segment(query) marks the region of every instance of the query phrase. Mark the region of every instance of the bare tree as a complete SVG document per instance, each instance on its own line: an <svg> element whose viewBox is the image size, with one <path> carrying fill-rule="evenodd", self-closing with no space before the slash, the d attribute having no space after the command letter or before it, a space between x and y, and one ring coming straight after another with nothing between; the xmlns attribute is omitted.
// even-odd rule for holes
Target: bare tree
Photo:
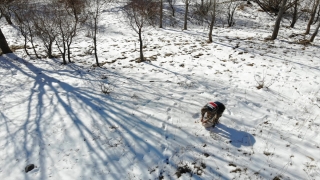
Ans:
<svg viewBox="0 0 320 180"><path fill-rule="evenodd" d="M57 19L54 9L54 7L50 4L45 4L47 5L43 5L38 8L37 9L37 13L33 13L33 20L35 31L36 36L41 40L43 44L46 49L46 53L49 58L53 58L52 51L52 46L55 41L57 36L58 36L57 29L56 25L57 25L56 19Z"/></svg>
<svg viewBox="0 0 320 180"><path fill-rule="evenodd" d="M217 4L217 0L213 0L213 4L210 3L210 12L209 10L210 17L209 32L208 37L209 35L209 40L210 44L212 41L213 43L212 36L213 27L215 23ZM211 0L210 1L211 3Z"/></svg>
<svg viewBox="0 0 320 180"><path fill-rule="evenodd" d="M97 45L97 41L98 25L101 14L105 7L106 7L107 3L111 2L111 0L90 0L92 1L88 1L87 10L88 14L88 18L87 20L89 27L90 34L93 40L94 48L94 52L97 66L100 67L100 66L98 58Z"/></svg>
<svg viewBox="0 0 320 180"><path fill-rule="evenodd" d="M217 4L218 6L217 0L208 0L204 1L202 0L201 3L201 4L196 3L194 6L195 7L194 14L196 16L202 21L205 21L209 26L209 31L208 35L210 44L212 41L212 33L215 22L217 10Z"/></svg>
<svg viewBox="0 0 320 180"><path fill-rule="evenodd" d="M320 5L317 12L317 16L314 22L315 25L316 21L317 23L320 17Z"/></svg>
<svg viewBox="0 0 320 180"><path fill-rule="evenodd" d="M312 10L310 16L310 18L308 22L307 27L305 34L309 34L310 33L310 29L312 24L314 21L315 16L317 11L318 5L319 7L320 0L314 0L313 3Z"/></svg>
<svg viewBox="0 0 320 180"><path fill-rule="evenodd" d="M270 40L275 40L277 37L280 27L281 20L285 11L286 7L287 0L282 0L282 4L276 20L272 36L271 36Z"/></svg>
<svg viewBox="0 0 320 180"><path fill-rule="evenodd" d="M20 32L24 39L24 50L27 55L30 56L30 55L27 49L28 39L28 35L29 37L26 24L23 23L23 21L18 20L17 26ZM17 18L18 16L16 15L15 17Z"/></svg>
<svg viewBox="0 0 320 180"><path fill-rule="evenodd" d="M320 26L320 20L318 20L318 24L316 28L314 33L312 35L309 41L312 42L313 42L315 38L318 33Z"/></svg>
<svg viewBox="0 0 320 180"><path fill-rule="evenodd" d="M9 47L5 37L2 32L1 28L0 30L0 49L1 49L3 54L12 53L11 49Z"/></svg>
<svg viewBox="0 0 320 180"><path fill-rule="evenodd" d="M212 1L210 0L206 0L204 3L204 0L200 0L202 1L199 3L196 1L193 7L194 7L192 14L192 17L198 21L202 24L205 22L203 21L207 21L207 17L209 13L209 9L212 3Z"/></svg>
<svg viewBox="0 0 320 180"><path fill-rule="evenodd" d="M256 2L261 8L262 9L267 12L271 12L276 14L276 16L282 7L282 0L254 0L254 2ZM285 8L285 11L292 7L293 5L294 4L290 2L286 4L284 8Z"/></svg>
<svg viewBox="0 0 320 180"><path fill-rule="evenodd" d="M159 28L162 28L163 26L163 0L160 0L160 23Z"/></svg>
<svg viewBox="0 0 320 180"><path fill-rule="evenodd" d="M6 19L7 23L11 25L13 24L11 18L10 10L13 3L12 4L13 0L1 0L0 3L0 17L2 16Z"/></svg>
<svg viewBox="0 0 320 180"><path fill-rule="evenodd" d="M66 22L65 18L62 19L63 15L62 17L63 12L59 11L58 14L57 18L58 34L59 34L55 40L57 46L62 56L63 64L66 65L67 63L66 59L67 49L68 33L73 30L68 28L70 28L70 27L67 20Z"/></svg>
<svg viewBox="0 0 320 180"><path fill-rule="evenodd" d="M192 0L184 0L185 4L185 8L184 21L184 25L183 29L186 30L187 30L187 25L188 17L189 9L189 5L192 3L190 1Z"/></svg>
<svg viewBox="0 0 320 180"><path fill-rule="evenodd" d="M157 3L151 0L129 0L127 4L124 9L125 10L125 14L129 24L133 30L137 33L139 37L140 49L140 58L138 62L141 62L145 60L143 53L143 41L142 34L144 26L153 25L154 21L150 20L151 17L158 13L157 4Z"/></svg>
<svg viewBox="0 0 320 180"><path fill-rule="evenodd" d="M85 0L54 0L53 4L54 2L55 7L57 7L55 11L57 19L56 18L58 33L59 34L55 40L57 46L59 50L62 55L63 60L63 64L67 64L66 59L66 55L67 57L69 62L73 62L71 60L71 45L73 41L73 39L76 35L79 28L80 23L84 21L86 18L86 16L80 16L84 11L85 4Z"/></svg>
<svg viewBox="0 0 320 180"><path fill-rule="evenodd" d="M65 9L71 18L69 26L71 26L67 32L67 42L66 40L68 55L68 61L71 62L71 45L73 41L73 39L76 35L80 25L80 23L85 21L86 20L86 16L80 16L84 11L86 1L84 0L65 0Z"/></svg>
<svg viewBox="0 0 320 180"><path fill-rule="evenodd" d="M293 3L294 4L293 7L292 21L290 25L291 28L294 28L294 26L298 19L298 9L299 1L301 0L294 0Z"/></svg>
<svg viewBox="0 0 320 180"><path fill-rule="evenodd" d="M175 6L174 8L176 1L177 0L165 0L167 1L172 13L172 16L175 16Z"/></svg>
<svg viewBox="0 0 320 180"><path fill-rule="evenodd" d="M18 3L13 11L14 13L14 19L21 34L24 38L24 49L26 53L28 56L30 55L27 49L27 43L31 42L30 43L31 45L33 50L36 57L39 58L38 54L35 47L35 37L34 24L33 22L34 18L33 14L35 13L35 8L36 6L27 1L22 1Z"/></svg>
<svg viewBox="0 0 320 180"><path fill-rule="evenodd" d="M235 23L234 19L234 15L235 11L239 4L239 2L235 0L229 0L231 1L227 2L227 22L229 27L233 26Z"/></svg>

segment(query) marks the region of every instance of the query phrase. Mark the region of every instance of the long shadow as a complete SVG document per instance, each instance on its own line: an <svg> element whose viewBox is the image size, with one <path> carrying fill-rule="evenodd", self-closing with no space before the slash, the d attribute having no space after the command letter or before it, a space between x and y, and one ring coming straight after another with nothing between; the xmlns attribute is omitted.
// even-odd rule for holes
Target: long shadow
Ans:
<svg viewBox="0 0 320 180"><path fill-rule="evenodd" d="M264 56L278 60L286 62L290 62L294 64L298 64L298 65L306 67L312 69L320 71L320 68L318 67L314 67L301 63L293 61L292 60L279 58L279 56L274 56L269 53L268 54L264 54ZM256 49L250 50L250 48L246 48L246 49L241 47L236 49L239 49L244 50L249 52L247 53L250 53L254 55L259 55L257 54L261 53L255 50ZM223 46L231 48L233 48L233 46L215 41L214 43L213 41L213 43ZM278 40L280 41L289 43L289 42L282 40ZM249 42L253 43L255 42L251 41ZM314 46L318 48L320 47L318 46ZM238 40L241 41L246 41L244 40ZM217 37L219 36L213 35Z"/></svg>
<svg viewBox="0 0 320 180"><path fill-rule="evenodd" d="M105 140L108 135L107 131L100 130L98 136L88 125L88 120L101 126L111 129L116 127L122 130L113 132L122 138L122 148L127 148L129 152L133 153L138 160L142 160L143 155L135 149L144 149L145 152L152 151L157 157L159 161L167 159L162 150L157 149L153 143L144 141L146 137L153 142L162 142L163 129L132 114L132 112L147 115L145 112L135 109L131 109L131 106L117 102L107 98L98 92L90 91L77 87L75 87L50 75L61 75L66 73L73 78L80 78L74 73L70 73L70 70L64 70L56 72L55 70L50 71L37 67L13 54L6 56L6 61L0 63L0 67L7 68L13 68L17 70L25 76L34 81L30 90L27 101L27 113L20 128L13 132L7 127L8 138L15 143L15 136L23 134L22 145L18 144L14 144L14 153L18 156L29 161L34 158L35 153L39 153L38 161L39 173L41 179L48 178L47 166L52 162L54 162L56 157L51 154L48 147L48 136L52 129L46 125L51 123L47 120L49 114L60 118L61 129L65 129L64 135L64 139L73 140L75 145L82 142L90 152L89 154L92 168L97 166L102 163L117 172L123 171L122 165L111 159L115 158L110 154L110 148L121 151L115 147L106 147ZM174 146L189 146L188 140L177 135ZM64 118L71 119L73 126L77 129L76 136L67 131L70 122L65 122ZM158 117L153 117L153 122L163 123L173 128L178 129L178 127ZM11 120L4 114L0 115L5 119L6 127ZM192 136L189 132L180 129L179 132ZM88 168L86 164L79 164L82 170ZM59 171L58 166L50 167L52 171ZM114 179L121 178L118 174L112 174ZM20 65L26 65L27 71L21 68ZM105 179L105 175L101 174L98 179ZM87 77L87 80L98 81L94 78ZM198 153L202 153L200 148L194 148ZM29 180L30 176L25 173L24 178ZM124 93L118 93L118 96L128 96ZM52 101L49 105L44 101L48 99ZM14 168L14 164L10 164L8 168ZM81 176L85 176L85 172L81 172ZM144 93L148 93L147 90L152 88L148 87ZM173 167L175 162L169 162ZM52 97L48 95L50 89ZM163 103L162 106L170 106ZM86 117L80 116L85 113ZM136 134L134 130L141 133ZM128 87L128 91L133 90ZM54 99L58 103L53 103Z"/></svg>
<svg viewBox="0 0 320 180"><path fill-rule="evenodd" d="M224 138L229 139L229 143L234 146L238 148L239 148L242 146L252 146L254 145L256 141L254 137L254 136L249 133L244 131L240 131L233 128L231 128L225 125L220 123L216 127L212 129L212 132Z"/></svg>

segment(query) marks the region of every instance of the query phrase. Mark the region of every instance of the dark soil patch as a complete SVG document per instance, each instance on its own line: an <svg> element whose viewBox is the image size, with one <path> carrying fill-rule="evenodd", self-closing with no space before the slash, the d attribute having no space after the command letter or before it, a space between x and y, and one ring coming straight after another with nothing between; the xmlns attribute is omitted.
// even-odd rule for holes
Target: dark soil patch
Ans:
<svg viewBox="0 0 320 180"><path fill-rule="evenodd" d="M177 172L174 174L176 174L178 178L180 178L182 174L187 173L191 173L191 171L190 167L187 166L189 165L185 165L183 166L179 166Z"/></svg>

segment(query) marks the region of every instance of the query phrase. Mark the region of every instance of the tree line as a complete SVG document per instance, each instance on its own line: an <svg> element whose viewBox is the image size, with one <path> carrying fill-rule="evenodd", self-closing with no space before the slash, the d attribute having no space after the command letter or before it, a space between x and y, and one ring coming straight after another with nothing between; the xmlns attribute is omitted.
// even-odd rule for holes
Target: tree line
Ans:
<svg viewBox="0 0 320 180"><path fill-rule="evenodd" d="M101 66L98 59L97 42L97 36L99 24L99 20L103 11L108 8L109 3L121 3L123 6L124 17L132 29L139 36L140 52L139 61L145 61L143 53L143 31L145 27L151 26L163 28L164 24L164 16L166 18L165 22L172 22L169 26L177 26L176 20L181 17L177 15L178 5L177 0L36 0L32 1L26 0L0 0L0 19L4 18L8 24L14 25L20 32L24 41L24 50L27 55L33 54L38 58L40 58L39 54L36 49L36 45L41 44L45 49L46 56L50 58L54 57L52 48L56 47L60 53L64 65L71 61L71 46L81 27L86 27L93 43L93 50L97 66ZM272 40L276 39L280 28L280 23L284 17L290 20L290 26L292 29L300 18L307 18L308 20L304 34L310 34L311 26L316 24L315 31L312 33L308 42L312 42L317 34L320 26L320 0L214 0L180 0L183 4L183 30L187 30L190 22L208 27L208 43L212 42L212 34L214 26L218 23L231 27L235 25L235 14L237 9L240 9L252 3L257 3L262 11L272 16L276 17L274 27L272 34L268 40ZM12 53L0 28L0 48L3 53ZM27 45L31 45L32 53L29 49Z"/></svg>
<svg viewBox="0 0 320 180"><path fill-rule="evenodd" d="M27 44L30 44L34 55L39 58L39 54L36 50L36 41L41 42L41 44L45 49L46 56L50 58L54 58L53 51L53 46L55 46L59 51L62 57L63 64L66 64L71 61L71 46L79 30L82 26L87 28L94 45L94 52L98 66L97 38L98 24L101 13L106 6L112 0L36 0L32 1L26 0L5 0L0 3L0 9L1 17L4 17L8 24L14 24L22 36L24 41L24 50L27 55L30 55ZM4 53L10 53L9 49L5 45L0 47ZM0 38L4 37L1 31Z"/></svg>

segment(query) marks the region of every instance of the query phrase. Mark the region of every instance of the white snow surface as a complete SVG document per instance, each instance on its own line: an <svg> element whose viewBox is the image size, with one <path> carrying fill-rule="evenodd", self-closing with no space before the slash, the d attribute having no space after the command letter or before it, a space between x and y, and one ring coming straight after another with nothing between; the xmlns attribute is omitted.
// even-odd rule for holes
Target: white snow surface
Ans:
<svg viewBox="0 0 320 180"><path fill-rule="evenodd" d="M61 65L62 59L37 59L26 56L22 48L13 53L0 56L0 179L40 179L78 179L220 179L272 179L277 177L281 179L320 179L320 112L320 73L319 36L312 45L305 46L295 43L299 37L289 38L291 33L303 33L307 23L300 20L295 28L284 28L289 24L289 20L284 19L277 39L273 41L264 41L264 37L270 36L273 30L272 25L275 19L248 5L244 10L237 10L235 17L237 24L233 27L215 27L213 34L214 43L207 43L207 28L190 23L189 30L182 31L180 27L171 27L167 25L163 29L148 27L143 34L146 47L144 52L147 59L157 59L141 63L134 62L139 55L138 37L122 17L120 10L104 11L101 17L98 44L100 62L105 63L101 69L92 66L95 62L94 56L86 53L92 44L91 39L85 36L86 30L78 35L72 47L72 63ZM226 110L215 128L204 128L200 122L200 110L208 101L219 101L225 104ZM7 25L2 17L1 28L7 39L9 45L23 46L22 38L14 27ZM36 168L25 174L24 169L28 164L34 164ZM111 89L109 95L101 92L101 85ZM263 78L266 86L257 90L258 83ZM191 171L179 174L183 168ZM39 44L38 51L44 51Z"/></svg>

